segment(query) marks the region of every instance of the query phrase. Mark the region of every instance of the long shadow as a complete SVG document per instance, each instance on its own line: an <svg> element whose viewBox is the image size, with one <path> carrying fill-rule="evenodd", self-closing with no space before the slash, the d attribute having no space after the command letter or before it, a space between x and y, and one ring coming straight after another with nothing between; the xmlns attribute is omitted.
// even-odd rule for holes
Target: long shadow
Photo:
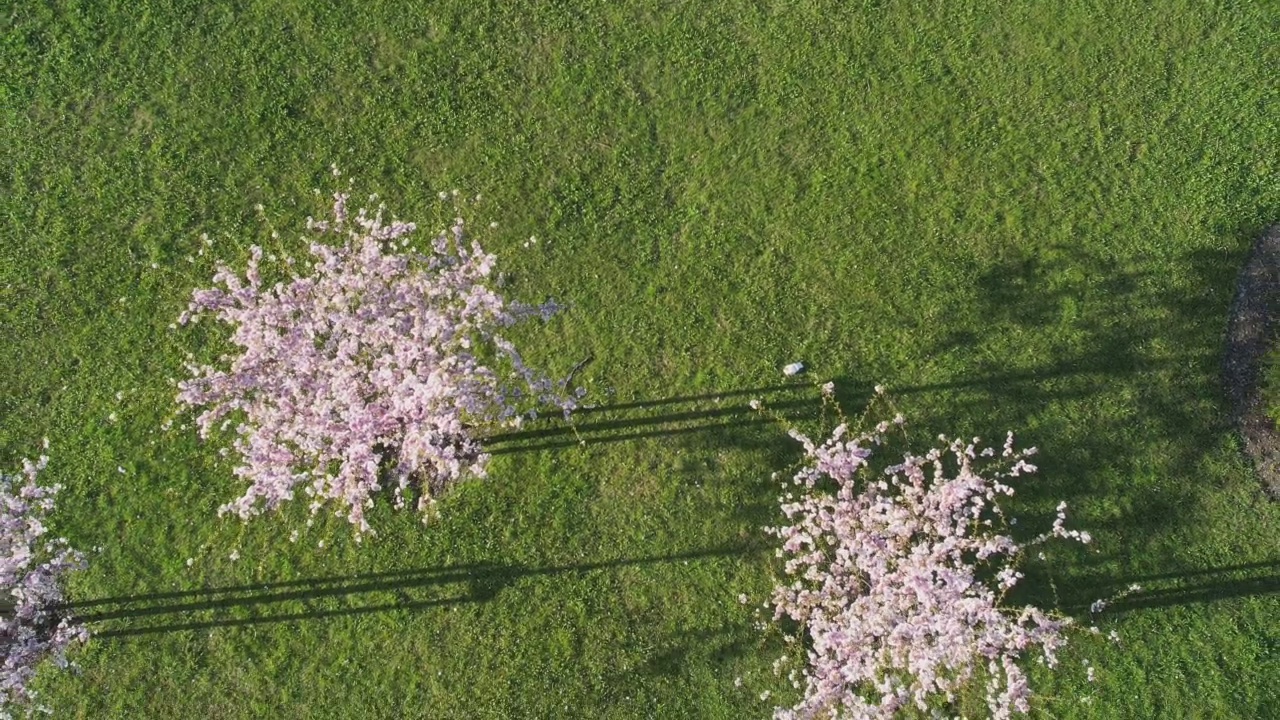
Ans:
<svg viewBox="0 0 1280 720"><path fill-rule="evenodd" d="M737 496L729 513L731 522L759 529L776 521L776 483L770 480L770 472L782 469L799 457L797 444L777 427L778 419L801 424L820 418L824 406L815 383L799 379L785 383L749 388L728 389L649 400L641 400L594 407L577 412L573 425L549 418L518 431L500 433L485 439L486 451L495 456L566 450L581 446L662 441L662 456L683 458L679 467L664 467L668 481L696 485L714 481L734 484L733 494ZM738 457L751 452L758 459L760 471L749 477L726 475L723 466L726 449ZM772 417L763 416L749 406L750 399L762 401Z"/></svg>
<svg viewBox="0 0 1280 720"><path fill-rule="evenodd" d="M1125 612L1140 609L1207 603L1243 597L1255 597L1280 593L1280 574L1273 574L1266 577L1241 579L1232 581L1154 590L1139 592L1116 601L1107 608L1112 612Z"/></svg>
<svg viewBox="0 0 1280 720"><path fill-rule="evenodd" d="M1063 604L1062 610L1076 614L1085 612L1095 600L1105 600L1108 604L1103 614L1120 613L1141 609L1208 603L1244 597L1257 597L1280 593L1280 559L1196 570L1138 575L1119 580L1084 581ZM1134 583L1142 588L1131 593L1124 590Z"/></svg>
<svg viewBox="0 0 1280 720"><path fill-rule="evenodd" d="M1086 357L1076 360L1060 361L1038 369L997 373L953 381L893 387L893 395L900 396L970 389L992 392L1006 392L1014 385L1032 385L1044 383L1059 378L1094 375L1105 376L1163 371L1216 360L1212 355L1199 355L1186 354L1157 359L1148 359L1127 368L1118 367L1114 361L1093 357ZM1058 393L1059 397L1071 396L1067 393Z"/></svg>
<svg viewBox="0 0 1280 720"><path fill-rule="evenodd" d="M167 621L159 624L119 627L111 626L93 631L96 637L122 637L220 627L231 627L377 613L421 610L435 607L488 601L523 578L556 575L584 574L638 566L753 554L763 550L759 547L740 545L664 555L565 565L533 567L519 564L480 563L428 569L412 569L246 585L217 587L96 599L65 604L60 610L90 624L164 617ZM247 617L190 618L197 613L227 613L237 610L256 612L275 607L281 610ZM359 603L342 607L308 607L300 612L281 604L316 605L324 600L336 600ZM446 597L414 598L409 592L449 587L451 591ZM394 601L370 603L381 595L393 595ZM79 612L91 608L103 608L86 613Z"/></svg>
<svg viewBox="0 0 1280 720"><path fill-rule="evenodd" d="M309 610L304 612L284 613L262 616L187 622L145 627L108 629L94 632L94 637L105 638L123 638L150 634L237 627L295 621L305 621L336 617L396 611L424 610L437 607L477 602L485 598L465 595L449 598L401 602L351 608Z"/></svg>
<svg viewBox="0 0 1280 720"><path fill-rule="evenodd" d="M718 402L723 399L729 398L744 399L774 397L780 394L809 391L813 387L810 383L794 382L756 388L720 391L651 400L637 401L589 407L575 412L579 415L587 415L625 410L632 410L669 407L676 405L706 402Z"/></svg>
<svg viewBox="0 0 1280 720"><path fill-rule="evenodd" d="M670 427L643 431L594 435L582 434L578 437L550 440L534 444L510 446L502 446L485 450L491 455L496 456L547 450L557 450L589 444L626 442L645 439L705 434L717 431L726 431L738 428L757 427L768 425L768 420L755 417L746 417L729 422L715 423L700 423L694 426L674 428Z"/></svg>
<svg viewBox="0 0 1280 720"><path fill-rule="evenodd" d="M493 434L484 440L490 454L498 455L568 447L582 443L612 442L761 424L761 418L749 408L747 398L760 399L779 412L810 411L816 406L816 390L810 383L788 384L598 406L576 411L575 416L588 418L587 422L540 421L544 426Z"/></svg>

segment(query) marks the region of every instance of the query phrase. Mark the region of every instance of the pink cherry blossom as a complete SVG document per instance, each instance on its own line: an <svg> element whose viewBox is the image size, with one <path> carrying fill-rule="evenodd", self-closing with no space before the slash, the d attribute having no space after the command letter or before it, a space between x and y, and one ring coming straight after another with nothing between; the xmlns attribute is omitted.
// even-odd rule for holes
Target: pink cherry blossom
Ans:
<svg viewBox="0 0 1280 720"><path fill-rule="evenodd" d="M66 573L85 567L85 561L80 553L69 548L65 539L46 540L45 518L54 509L54 497L61 487L37 485L37 476L49 459L43 456L36 462L25 461L21 476L0 475L0 648L3 652L3 664L0 668L0 717L16 706L32 707L34 693L27 685L46 658L63 669L69 665L65 652L73 645L87 641L89 632L60 609L64 601L62 585Z"/></svg>
<svg viewBox="0 0 1280 720"><path fill-rule="evenodd" d="M1065 504L1052 530L1024 544L997 530L1004 525L999 499L1015 493L1006 481L1035 471L1024 459L1035 451L1014 451L1012 435L1005 441L1003 467L981 472L978 463L988 456L972 442L943 440L943 446L879 470L872 470L872 451L886 443L885 428L903 423L899 418L857 435L842 424L820 445L795 430L790 434L803 445L807 462L784 486L781 510L787 522L768 531L778 538L785 577L773 590L774 619L798 624L807 662L793 671L792 678L804 691L796 706L775 709L775 718L890 718L911 707L922 713L947 707L970 682L984 681L990 713L997 719L1029 711L1032 692L1018 660L1035 651L1052 668L1071 621L1032 606L1004 607L1001 600L1024 577L1017 569L1025 545L1042 543L1054 537L1088 542L1087 534L1065 529Z"/></svg>
<svg viewBox="0 0 1280 720"><path fill-rule="evenodd" d="M411 485L420 491L419 510L429 508L434 495L464 476L484 477L488 459L479 431L513 425L534 414L537 404L558 406L567 417L577 401L555 382L526 366L518 350L498 333L522 321L550 318L558 305L526 305L508 302L486 284L497 260L469 238L463 218L431 240L429 251L418 251L406 245L417 228L411 223L385 220L383 207L348 218L345 194L335 194L331 219L307 221L310 230L340 243L311 242L311 274L291 274L287 280L270 284L264 279L263 250L254 246L243 277L222 264L213 278L220 287L197 289L179 322L185 325L208 313L232 328L231 342L240 349L219 366L188 364L191 377L179 384L178 402L203 410L196 421L204 439L229 420L236 433L231 445L240 458L234 473L250 485L244 495L219 509L247 519L293 499L299 489L309 498L312 512L335 503L361 534L371 530L364 516L379 492L390 486L395 507L402 507Z"/></svg>

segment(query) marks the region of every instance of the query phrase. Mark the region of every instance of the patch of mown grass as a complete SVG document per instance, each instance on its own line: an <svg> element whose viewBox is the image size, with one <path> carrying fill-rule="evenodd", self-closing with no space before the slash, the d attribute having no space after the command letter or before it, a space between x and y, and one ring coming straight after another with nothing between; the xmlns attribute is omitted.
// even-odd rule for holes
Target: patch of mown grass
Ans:
<svg viewBox="0 0 1280 720"><path fill-rule="evenodd" d="M1009 428L1041 449L1042 476L1022 488L1015 510L1033 528L1064 498L1098 549L1052 556L1047 566L1069 611L1134 580L1151 588L1102 621L1123 643L1080 643L1056 676L1041 672L1047 717L1269 717L1280 709L1275 558L1280 512L1265 501L1227 426L1217 373L1233 276L1252 238L1278 214L1275 14L1258 4L950 3L946 7L815 2L647 7L634 4L367 3L328 7L286 0L202 4L143 2L21 4L0 26L0 213L0 455L11 462L51 438L49 478L64 484L57 530L93 554L70 594L107 614L77 673L43 677L46 698L67 717L761 717L770 660L736 594L764 597L771 569L757 528L770 520L775 489L767 478L797 457L777 428L751 424L741 392L780 384L779 367L797 359L854 395L878 381L890 385L919 439L942 432L999 438ZM255 204L287 235L317 209L313 188L329 188L332 162L408 220L433 215L440 189L484 194L478 213L502 223L490 242L521 299L569 302L528 358L558 373L593 355L581 376L596 403L631 406L585 415L586 447L556 435L503 442L490 479L458 488L432 526L378 509L379 538L356 546L339 520L306 529L302 511L244 526L214 513L239 491L226 465L181 422L162 430L186 352L203 350L199 336L168 331L192 288L208 284L214 257L241 262L249 243L266 239ZM1084 681L1083 657L1099 668L1098 684Z"/></svg>

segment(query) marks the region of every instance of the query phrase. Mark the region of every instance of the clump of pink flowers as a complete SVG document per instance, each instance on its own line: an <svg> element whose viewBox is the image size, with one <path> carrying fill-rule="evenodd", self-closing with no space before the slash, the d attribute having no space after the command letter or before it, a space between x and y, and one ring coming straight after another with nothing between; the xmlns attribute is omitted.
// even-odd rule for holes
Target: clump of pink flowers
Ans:
<svg viewBox="0 0 1280 720"><path fill-rule="evenodd" d="M421 250L414 248L415 224L384 220L382 208L348 217L346 194L337 193L330 219L307 223L320 238L310 243L310 273L291 272L287 280L270 284L263 281L263 249L254 246L244 277L221 265L213 279L220 287L196 290L179 322L186 325L207 313L234 329L230 338L240 352L222 358L223 367L189 364L191 378L179 383L179 402L204 409L197 421L202 438L234 424L235 474L250 484L245 495L219 509L246 519L291 500L299 488L310 498L313 514L327 504L337 505L360 534L371 531L364 515L379 491L390 485L396 507L403 507L410 486L420 490L419 510L426 510L437 492L465 476L484 477L487 459L478 430L515 425L549 404L569 413L577 404L563 387L526 366L516 348L499 333L532 317L546 320L559 309L555 304L530 305L508 302L487 284L496 260L469 237L462 217Z"/></svg>
<svg viewBox="0 0 1280 720"><path fill-rule="evenodd" d="M902 415L857 435L844 423L820 444L792 429L791 435L803 445L808 462L787 482L780 507L787 523L768 530L779 539L786 577L773 591L774 620L792 620L801 630L791 641L801 643L808 662L791 670L791 680L804 694L797 706L775 709L775 718L890 718L913 706L921 712L946 709L971 682L985 680L986 700L993 718L1028 712L1032 693L1019 659L1034 653L1052 668L1071 620L1031 607L1003 607L1002 600L1024 575L1017 568L1026 548L1056 537L1090 543L1089 534L1065 528L1065 503L1049 531L1023 543L1003 532L1007 524L998 501L1015 493L1008 481L1037 470L1027 460L1036 450L1015 451L1012 432L1000 452L971 443L940 437L941 445L920 456L907 454L901 462L876 471L870 461L892 427L903 423Z"/></svg>
<svg viewBox="0 0 1280 720"><path fill-rule="evenodd" d="M65 654L71 645L87 641L89 632L59 610L64 600L62 585L66 573L85 567L84 556L68 547L65 539L48 540L45 519L54 506L54 497L61 487L37 485L37 476L48 461L43 455L38 462L24 461L22 475L0 475L0 647L3 651L3 664L0 668L0 717L7 717L10 710L18 706L31 707L36 695L28 686L39 665L47 659L64 668L69 665Z"/></svg>

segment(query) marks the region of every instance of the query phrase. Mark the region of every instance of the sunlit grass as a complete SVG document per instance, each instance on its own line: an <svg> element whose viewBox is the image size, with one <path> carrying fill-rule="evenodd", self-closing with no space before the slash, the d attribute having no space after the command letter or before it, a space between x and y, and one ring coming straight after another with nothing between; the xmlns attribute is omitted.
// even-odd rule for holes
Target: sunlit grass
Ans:
<svg viewBox="0 0 1280 720"><path fill-rule="evenodd" d="M1094 532L1098 552L1067 552L1050 563L1064 609L1082 616L1088 601L1138 580L1152 590L1102 621L1123 643L1080 642L1055 677L1041 676L1045 717L1266 717L1280 713L1279 511L1263 499L1228 427L1218 377L1227 306L1248 243L1279 214L1276 14L1264 4L1096 3L876 7L876 3L705 4L655 9L626 4L362 3L339 9L284 0L201 6L143 3L23 3L2 23L0 98L0 450L9 466L51 438L49 478L64 484L58 530L92 557L70 594L107 614L77 673L45 677L47 700L68 717L765 717L770 660L736 595L764 596L771 573L759 526L773 519L770 475L799 457L778 428L750 424L742 391L782 385L782 365L799 359L855 402L876 382L888 384L922 440L942 432L999 438L1009 428L1040 449L1041 477L1018 494L1017 511L1032 525L1068 499L1078 526ZM486 248L497 253L516 297L569 303L530 359L561 374L590 355L580 375L598 404L677 400L586 415L587 445L518 439L496 458L490 479L460 487L431 525L381 509L379 538L356 546L341 518L306 529L304 507L245 527L215 512L242 489L181 419L165 430L183 357L202 337L168 330L192 288L208 284L215 257L242 263L248 245L268 238L253 209L257 202L287 238L321 208L331 162L407 219L434 218L441 189L483 194L475 220L501 222ZM801 415L817 393L781 390ZM1099 667L1097 684L1085 683L1082 657Z"/></svg>

